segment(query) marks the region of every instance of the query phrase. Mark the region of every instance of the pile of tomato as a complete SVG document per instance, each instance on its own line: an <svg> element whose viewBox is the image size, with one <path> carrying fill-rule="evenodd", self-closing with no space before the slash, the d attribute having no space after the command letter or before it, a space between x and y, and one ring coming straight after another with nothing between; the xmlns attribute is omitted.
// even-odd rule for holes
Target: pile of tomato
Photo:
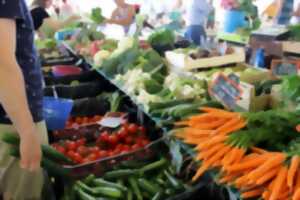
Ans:
<svg viewBox="0 0 300 200"><path fill-rule="evenodd" d="M148 145L150 141L146 136L146 132L145 127L138 125L134 123L124 123L117 129L113 131L108 130L101 132L93 143L88 143L85 138L82 138L74 141L70 140L61 141L57 143L51 144L54 148L65 155L69 158L76 164L82 164L91 162L109 157L127 153L135 151L140 149Z"/></svg>
<svg viewBox="0 0 300 200"><path fill-rule="evenodd" d="M67 122L66 123L66 128L75 128L81 126L92 124L94 124L100 121L103 117L99 115L94 115L96 116L88 117L73 117L69 118Z"/></svg>

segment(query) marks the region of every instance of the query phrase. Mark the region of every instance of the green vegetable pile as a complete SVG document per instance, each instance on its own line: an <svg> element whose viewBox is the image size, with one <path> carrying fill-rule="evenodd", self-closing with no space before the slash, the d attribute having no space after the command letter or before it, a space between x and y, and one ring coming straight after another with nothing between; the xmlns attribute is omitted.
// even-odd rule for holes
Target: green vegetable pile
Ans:
<svg viewBox="0 0 300 200"><path fill-rule="evenodd" d="M159 30L153 33L149 36L148 41L151 45L152 46L169 46L173 47L175 42L175 36L174 32L168 29L161 29L163 30Z"/></svg>
<svg viewBox="0 0 300 200"><path fill-rule="evenodd" d="M97 24L99 24L103 23L105 19L102 14L102 9L98 7L99 8L93 8L92 11L91 16L90 16L93 22Z"/></svg>
<svg viewBox="0 0 300 200"><path fill-rule="evenodd" d="M105 199L124 199L131 200L135 199L140 200L162 200L190 190L191 186L185 184L177 178L175 170L165 158L160 158L162 159L149 163L138 161L125 161L121 166L114 170L106 173L100 178L96 178L93 174L81 181L76 182L69 192L66 193L64 197L66 199L86 200Z"/></svg>
<svg viewBox="0 0 300 200"><path fill-rule="evenodd" d="M296 75L293 76L288 76L283 78L282 89L281 88L283 100L284 106L285 107L289 109L287 110L292 110L297 109L295 110L300 111L300 77Z"/></svg>
<svg viewBox="0 0 300 200"><path fill-rule="evenodd" d="M289 27L290 33L290 39L294 41L300 41L300 25L298 24L299 25L294 25Z"/></svg>

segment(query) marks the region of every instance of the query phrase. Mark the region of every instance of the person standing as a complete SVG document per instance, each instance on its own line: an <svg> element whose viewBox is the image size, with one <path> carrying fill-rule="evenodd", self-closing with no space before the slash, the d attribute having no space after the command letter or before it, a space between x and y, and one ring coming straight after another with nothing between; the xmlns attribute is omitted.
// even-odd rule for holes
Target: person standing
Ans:
<svg viewBox="0 0 300 200"><path fill-rule="evenodd" d="M188 3L186 24L187 26L185 34L185 38L191 41L195 44L197 45L201 45L201 41L205 40L206 38L205 24L208 16L212 10L212 6L206 1L208 0L189 0Z"/></svg>
<svg viewBox="0 0 300 200"><path fill-rule="evenodd" d="M117 7L113 12L111 18L106 20L106 23L119 25L124 27L124 31L127 34L129 30L130 26L134 21L135 13L135 7L126 3L125 4L125 0L115 0Z"/></svg>
<svg viewBox="0 0 300 200"><path fill-rule="evenodd" d="M294 5L294 0L277 0L276 2L278 11L279 11L277 16L276 18L277 24L282 25L289 25L291 19L293 15Z"/></svg>
<svg viewBox="0 0 300 200"><path fill-rule="evenodd" d="M9 155L10 146L0 141L0 190L4 197L4 200L40 200L43 183L43 172L40 167L41 155L40 143L47 143L47 132L43 117L43 105L42 100L43 96L42 83L42 76L40 62L34 44L34 28L32 18L24 0L3 0L0 4L0 104L0 135L4 133L18 134L20 138L20 152L21 160L15 159Z"/></svg>

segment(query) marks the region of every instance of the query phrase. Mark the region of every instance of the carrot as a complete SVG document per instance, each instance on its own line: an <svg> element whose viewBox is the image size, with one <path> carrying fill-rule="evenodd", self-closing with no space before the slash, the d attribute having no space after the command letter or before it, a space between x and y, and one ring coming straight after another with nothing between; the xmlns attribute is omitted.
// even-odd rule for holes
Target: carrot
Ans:
<svg viewBox="0 0 300 200"><path fill-rule="evenodd" d="M265 156L260 156L255 158L254 158L248 161L235 164L232 165L227 168L227 170L232 172L235 171L239 171L253 168L258 166L265 162L266 158Z"/></svg>
<svg viewBox="0 0 300 200"><path fill-rule="evenodd" d="M282 166L275 180L274 187L271 192L270 200L274 200L278 199L278 198L280 194L281 189L285 182L286 181L288 169L284 166Z"/></svg>
<svg viewBox="0 0 300 200"><path fill-rule="evenodd" d="M275 153L277 154L272 154L268 160L254 171L248 175L251 180L257 181L256 180L261 177L267 172L273 168L277 166L282 164L285 160L286 158L285 154L279 153L281 154L279 154ZM272 156L273 155L275 156Z"/></svg>
<svg viewBox="0 0 300 200"><path fill-rule="evenodd" d="M270 195L271 193L267 190L265 190L262 195L262 198L265 200L269 200Z"/></svg>
<svg viewBox="0 0 300 200"><path fill-rule="evenodd" d="M268 151L263 150L263 149L255 147L252 147L251 149L254 153L263 154L267 152Z"/></svg>
<svg viewBox="0 0 300 200"><path fill-rule="evenodd" d="M226 146L222 143L218 144L211 148L200 152L198 156L197 155L197 160L200 160L205 159L210 157L218 151L223 147Z"/></svg>
<svg viewBox="0 0 300 200"><path fill-rule="evenodd" d="M192 123L194 122L190 123L190 126L200 129L214 129L219 127L224 124L227 120L225 119L218 119L218 120L210 122L211 123L197 123L199 122Z"/></svg>
<svg viewBox="0 0 300 200"><path fill-rule="evenodd" d="M223 135L219 136L215 136L213 137L207 142L200 143L197 148L197 150L208 148L210 148L210 147L219 143L220 143L224 142L227 138L227 136Z"/></svg>
<svg viewBox="0 0 300 200"><path fill-rule="evenodd" d="M189 126L189 121L177 121L179 122L175 122L174 125L177 126Z"/></svg>
<svg viewBox="0 0 300 200"><path fill-rule="evenodd" d="M216 108L210 107L201 107L200 110L207 113L214 112L229 113L233 113L228 111L227 111L223 109Z"/></svg>
<svg viewBox="0 0 300 200"><path fill-rule="evenodd" d="M250 198L258 197L263 193L263 189L261 188L257 188L246 192L243 192L241 196L243 196L241 197L245 199Z"/></svg>
<svg viewBox="0 0 300 200"><path fill-rule="evenodd" d="M232 118L216 130L217 132L221 132L228 129L229 128L237 124L241 121L241 117L236 117Z"/></svg>
<svg viewBox="0 0 300 200"><path fill-rule="evenodd" d="M293 195L292 200L300 200L300 188L298 188Z"/></svg>
<svg viewBox="0 0 300 200"><path fill-rule="evenodd" d="M279 170L279 167L276 167L274 168L259 178L257 179L256 183L257 185L261 185L265 183L275 177L276 177L277 174Z"/></svg>
<svg viewBox="0 0 300 200"><path fill-rule="evenodd" d="M189 128L188 128L183 131L183 132L186 137L189 137L202 138L211 136L212 132L211 130L204 130Z"/></svg>
<svg viewBox="0 0 300 200"><path fill-rule="evenodd" d="M245 186L249 185L249 181L247 175L248 174L246 174L242 176L237 179L236 178L235 185L237 188L241 188Z"/></svg>
<svg viewBox="0 0 300 200"><path fill-rule="evenodd" d="M205 172L207 169L208 171L209 166L205 164L203 164L197 171L193 178L192 179L193 182L198 180Z"/></svg>
<svg viewBox="0 0 300 200"><path fill-rule="evenodd" d="M209 113L205 113L205 114L196 115L189 118L189 122L193 121L197 121L199 123L204 122L208 123L217 119L219 118L217 117L216 116Z"/></svg>
<svg viewBox="0 0 300 200"><path fill-rule="evenodd" d="M241 161L244 156L246 152L244 149L238 148L237 149L237 155L236 153L235 157L231 158L234 159L232 161L233 163L237 163Z"/></svg>
<svg viewBox="0 0 300 200"><path fill-rule="evenodd" d="M229 146L225 146L221 149L214 155L208 160L207 161L208 165L210 166L214 164L215 162L220 161L221 161L223 157L230 149L230 147Z"/></svg>
<svg viewBox="0 0 300 200"><path fill-rule="evenodd" d="M233 173L234 174L228 174L222 177L218 182L221 184L223 184L231 182L235 179L237 175Z"/></svg>
<svg viewBox="0 0 300 200"><path fill-rule="evenodd" d="M194 145L198 145L198 144L203 142L206 140L202 138L200 138L186 137L183 141L188 144Z"/></svg>
<svg viewBox="0 0 300 200"><path fill-rule="evenodd" d="M230 160L232 159L230 158L234 155L231 154L234 154L236 150L236 148L231 148L231 150L226 154L222 160L222 164L224 168L228 165Z"/></svg>
<svg viewBox="0 0 300 200"><path fill-rule="evenodd" d="M227 128L227 129L222 130L224 131L215 131L220 135L227 135L236 131L243 129L245 126L246 128L247 123L245 121L241 120L238 124L232 125L232 126Z"/></svg>
<svg viewBox="0 0 300 200"><path fill-rule="evenodd" d="M296 155L292 157L291 163L290 167L288 171L287 182L288 185L291 189L293 186L293 184L297 170L298 170L299 166L300 159L299 156Z"/></svg>

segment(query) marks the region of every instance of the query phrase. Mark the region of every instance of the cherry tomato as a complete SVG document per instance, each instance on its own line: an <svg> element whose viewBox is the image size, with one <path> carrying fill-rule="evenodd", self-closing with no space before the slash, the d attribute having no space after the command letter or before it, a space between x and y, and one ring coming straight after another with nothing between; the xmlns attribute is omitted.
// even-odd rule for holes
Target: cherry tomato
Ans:
<svg viewBox="0 0 300 200"><path fill-rule="evenodd" d="M108 156L108 152L104 150L100 150L102 151L99 151L99 154L101 158L104 158Z"/></svg>
<svg viewBox="0 0 300 200"><path fill-rule="evenodd" d="M140 126L138 129L141 134L145 134L146 132L146 130L144 126Z"/></svg>
<svg viewBox="0 0 300 200"><path fill-rule="evenodd" d="M126 152L130 151L130 146L128 145L123 145L122 150L122 151L126 151Z"/></svg>
<svg viewBox="0 0 300 200"><path fill-rule="evenodd" d="M83 117L82 122L84 124L90 123L89 122L89 118L87 117Z"/></svg>
<svg viewBox="0 0 300 200"><path fill-rule="evenodd" d="M71 159L74 160L74 158L75 152L71 150L67 152L67 156Z"/></svg>
<svg viewBox="0 0 300 200"><path fill-rule="evenodd" d="M128 144L132 144L133 142L133 137L129 136L128 135L125 139L125 143Z"/></svg>
<svg viewBox="0 0 300 200"><path fill-rule="evenodd" d="M90 147L89 150L93 153L99 152L100 150L100 148L96 146L92 147Z"/></svg>
<svg viewBox="0 0 300 200"><path fill-rule="evenodd" d="M108 157L110 157L114 156L114 152L113 151L109 151L108 153Z"/></svg>
<svg viewBox="0 0 300 200"><path fill-rule="evenodd" d="M122 124L122 128L123 128L128 131L129 126L128 122L126 122Z"/></svg>
<svg viewBox="0 0 300 200"><path fill-rule="evenodd" d="M59 145L54 148L59 152L63 154L66 154L66 149L63 147Z"/></svg>
<svg viewBox="0 0 300 200"><path fill-rule="evenodd" d="M123 147L123 144L118 144L115 148L114 150L119 149L117 150L121 151Z"/></svg>
<svg viewBox="0 0 300 200"><path fill-rule="evenodd" d="M133 134L137 133L138 129L138 126L136 124L132 123L128 126L128 132L132 134Z"/></svg>
<svg viewBox="0 0 300 200"><path fill-rule="evenodd" d="M118 155L122 152L120 150L116 149L113 151L113 155Z"/></svg>
<svg viewBox="0 0 300 200"><path fill-rule="evenodd" d="M123 127L117 132L118 139L119 138L121 140L125 139L128 134L127 130Z"/></svg>
<svg viewBox="0 0 300 200"><path fill-rule="evenodd" d="M98 159L96 154L94 153L93 153L89 155L88 158L89 160L94 161Z"/></svg>
<svg viewBox="0 0 300 200"><path fill-rule="evenodd" d="M108 140L111 145L116 145L118 142L118 138L115 134L111 134L113 135L110 135Z"/></svg>
<svg viewBox="0 0 300 200"><path fill-rule="evenodd" d="M109 138L109 135L107 131L106 131L102 133L101 132L100 139L102 142L108 142Z"/></svg>
<svg viewBox="0 0 300 200"><path fill-rule="evenodd" d="M68 150L74 150L72 151L76 150L77 146L76 142L72 141L68 141L70 140L66 141L66 143L65 144Z"/></svg>
<svg viewBox="0 0 300 200"><path fill-rule="evenodd" d="M149 140L145 139L143 141L142 139L142 144L143 146L147 146L150 142Z"/></svg>
<svg viewBox="0 0 300 200"><path fill-rule="evenodd" d="M82 138L76 141L77 145L77 146L81 146L86 144L86 139L84 138Z"/></svg>
<svg viewBox="0 0 300 200"><path fill-rule="evenodd" d="M73 158L77 163L82 163L83 161L83 160L82 156L78 153L74 153Z"/></svg>
<svg viewBox="0 0 300 200"><path fill-rule="evenodd" d="M133 144L131 148L133 152L134 151L135 151L141 148L138 144L134 144L134 146Z"/></svg>
<svg viewBox="0 0 300 200"><path fill-rule="evenodd" d="M89 158L84 158L82 161L82 163L89 163L90 162Z"/></svg>
<svg viewBox="0 0 300 200"><path fill-rule="evenodd" d="M98 115L97 115L93 117L93 121L96 122L100 121L102 118L102 116Z"/></svg>
<svg viewBox="0 0 300 200"><path fill-rule="evenodd" d="M77 117L75 120L75 122L79 125L81 125L83 123L83 119L81 117Z"/></svg>
<svg viewBox="0 0 300 200"><path fill-rule="evenodd" d="M88 150L90 149L85 146L79 146L77 150L77 151L80 155L84 156L88 155L90 151Z"/></svg>

